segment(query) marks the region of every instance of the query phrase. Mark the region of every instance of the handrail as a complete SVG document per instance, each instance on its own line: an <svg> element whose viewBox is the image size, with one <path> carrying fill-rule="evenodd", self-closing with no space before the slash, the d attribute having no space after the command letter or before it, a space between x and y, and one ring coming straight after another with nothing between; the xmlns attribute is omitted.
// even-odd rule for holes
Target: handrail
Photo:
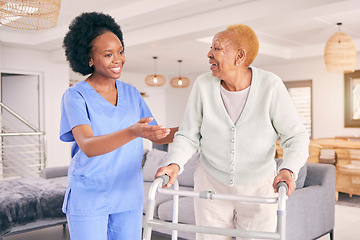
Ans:
<svg viewBox="0 0 360 240"><path fill-rule="evenodd" d="M18 114L10 108L0 101L0 106L7 110L8 111L18 119L26 125L36 132L39 132L39 130L30 123L23 118Z"/></svg>
<svg viewBox="0 0 360 240"><path fill-rule="evenodd" d="M39 177L42 169L45 168L45 162L46 156L45 147L46 136L45 132L41 131L3 103L0 101L0 109L2 109L12 116L11 120L7 119L6 115L0 118L0 141L1 145L0 164L0 180L4 179L24 177ZM12 118L17 118L15 123Z"/></svg>
<svg viewBox="0 0 360 240"><path fill-rule="evenodd" d="M45 135L45 132L12 132L10 133L0 133L0 137L5 136L34 136Z"/></svg>

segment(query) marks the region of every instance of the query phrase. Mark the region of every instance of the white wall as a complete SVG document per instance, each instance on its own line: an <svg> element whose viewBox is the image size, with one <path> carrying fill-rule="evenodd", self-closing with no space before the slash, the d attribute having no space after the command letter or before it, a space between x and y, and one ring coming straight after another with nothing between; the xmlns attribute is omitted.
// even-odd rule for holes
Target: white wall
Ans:
<svg viewBox="0 0 360 240"><path fill-rule="evenodd" d="M70 151L69 144L62 143L59 139L60 107L61 98L62 94L68 86L69 82L69 72L67 64L50 63L48 52L8 47L1 45L1 72L24 73L22 72L31 73L31 72L40 73L42 78L43 102L43 114L44 125L42 130L46 132L47 142L47 166L50 167L55 166L68 165L70 161ZM19 96L19 101L21 101L21 96Z"/></svg>
<svg viewBox="0 0 360 240"><path fill-rule="evenodd" d="M156 87L150 87L145 84L145 79L146 75L128 72L126 70L126 64L124 70L120 78L120 80L124 82L132 85L136 87L140 92L145 92L147 97L144 97L145 102L146 102L157 121L159 125L166 125L166 114L165 110L166 106L166 86Z"/></svg>
<svg viewBox="0 0 360 240"><path fill-rule="evenodd" d="M316 59L300 61L278 65L273 65L261 66L260 68L273 72L282 78L283 81L308 80L313 80L313 138L331 137L338 136L360 136L360 128L344 128L344 75L341 73L330 73L326 72L325 65L323 58L316 58ZM358 61L355 69L360 69L359 60ZM359 53L356 59L360 59Z"/></svg>

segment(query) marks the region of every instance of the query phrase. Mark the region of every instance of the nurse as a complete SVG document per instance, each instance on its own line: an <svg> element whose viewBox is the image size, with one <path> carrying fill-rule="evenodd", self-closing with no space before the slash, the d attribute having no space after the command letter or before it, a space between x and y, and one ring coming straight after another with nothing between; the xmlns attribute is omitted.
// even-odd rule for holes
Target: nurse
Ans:
<svg viewBox="0 0 360 240"><path fill-rule="evenodd" d="M177 128L170 129L158 125L145 102L136 88L118 80L121 74L125 61L123 37L120 27L111 16L100 13L93 12L81 14L73 20L64 39L63 46L72 70L88 77L84 80L67 89L62 98L60 136L61 141L74 142L71 153L72 159L68 173L69 183L63 205L63 211L66 215L72 240L117 240L141 239L142 219L142 208L144 199L141 161L143 152L142 138L146 138L158 144L168 143L172 141Z"/></svg>

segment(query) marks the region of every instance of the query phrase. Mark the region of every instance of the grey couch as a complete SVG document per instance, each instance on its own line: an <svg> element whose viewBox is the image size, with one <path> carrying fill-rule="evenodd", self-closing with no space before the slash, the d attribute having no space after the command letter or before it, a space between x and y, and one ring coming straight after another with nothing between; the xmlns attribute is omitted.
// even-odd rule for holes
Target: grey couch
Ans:
<svg viewBox="0 0 360 240"><path fill-rule="evenodd" d="M318 238L326 234L330 234L330 239L333 239L334 220L335 212L335 169L333 165L308 163L301 169L297 182L297 190L287 199L287 240L309 240ZM144 188L145 194L144 215L146 211L146 199L156 171L162 164L166 158L167 152L154 149L144 154L143 164ZM172 195L157 194L154 217L164 221L171 221L172 217ZM193 191L193 176L200 153L196 153L185 166L185 170L178 178L180 189L185 190ZM191 224L195 224L193 205L193 197L180 197L179 223ZM181 239L195 239L195 233L178 232ZM154 229L152 233L169 235L171 231L160 229Z"/></svg>
<svg viewBox="0 0 360 240"><path fill-rule="evenodd" d="M65 214L62 213L61 208L67 185L67 167L55 167L53 168L48 168L43 170L40 178L25 178L6 180L0 181L0 240L1 238L19 233L52 226L61 224L65 226L66 222Z"/></svg>

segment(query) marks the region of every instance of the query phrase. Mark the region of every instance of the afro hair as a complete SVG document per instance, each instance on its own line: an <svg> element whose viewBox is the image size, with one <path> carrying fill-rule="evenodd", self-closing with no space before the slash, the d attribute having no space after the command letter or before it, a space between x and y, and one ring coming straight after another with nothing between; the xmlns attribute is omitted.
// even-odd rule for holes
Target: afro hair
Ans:
<svg viewBox="0 0 360 240"><path fill-rule="evenodd" d="M117 36L124 47L123 39L123 35L119 25L115 21L112 17L106 14L95 12L90 12L88 13L83 13L75 18L71 23L69 27L69 30L65 36L63 42L63 47L65 51L66 58L69 63L72 70L85 76L93 72L93 67L89 67L89 56L91 52L91 45L93 40L104 33L108 31L112 32Z"/></svg>
<svg viewBox="0 0 360 240"><path fill-rule="evenodd" d="M235 44L239 46L240 48L244 48L246 51L247 56L245 62L245 63L248 67L255 59L258 53L259 47L259 42L257 37L253 29L246 25L240 24L235 25L228 26L227 30L232 32L234 36Z"/></svg>

